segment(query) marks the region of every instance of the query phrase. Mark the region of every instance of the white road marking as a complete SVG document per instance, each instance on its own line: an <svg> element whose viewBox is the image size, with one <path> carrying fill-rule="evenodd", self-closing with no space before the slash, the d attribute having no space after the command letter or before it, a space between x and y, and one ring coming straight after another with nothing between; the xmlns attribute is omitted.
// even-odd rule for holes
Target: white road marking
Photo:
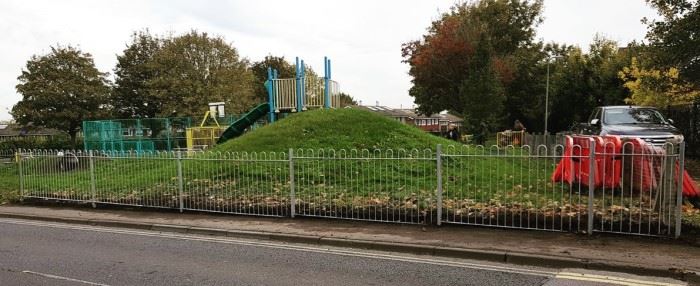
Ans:
<svg viewBox="0 0 700 286"><path fill-rule="evenodd" d="M121 229L102 227L41 222L11 219L0 219L0 223L49 227L54 228L80 230L108 233L144 236L192 241L219 243L238 245L264 247L269 248L328 254L403 262L407 262L472 269L479 270L538 276L544 276L550 278L583 281L600 282L617 285L669 286L684 285L665 282L647 281L614 276L605 276L570 272L535 270L503 266L463 262L395 255L316 247L266 242L242 240L225 237L207 237L175 233Z"/></svg>
<svg viewBox="0 0 700 286"><path fill-rule="evenodd" d="M560 272L554 277L557 279L565 279L583 281L598 282L609 283L618 285L641 286L669 286L684 285L686 284L681 284L665 282L648 281L628 278L612 276L581 273L569 272Z"/></svg>
<svg viewBox="0 0 700 286"><path fill-rule="evenodd" d="M21 272L23 273L40 276L47 278L51 278L54 279L67 281L80 283L89 285L102 286L110 286L106 284L97 283L83 280L77 279L61 276L43 273L25 270Z"/></svg>

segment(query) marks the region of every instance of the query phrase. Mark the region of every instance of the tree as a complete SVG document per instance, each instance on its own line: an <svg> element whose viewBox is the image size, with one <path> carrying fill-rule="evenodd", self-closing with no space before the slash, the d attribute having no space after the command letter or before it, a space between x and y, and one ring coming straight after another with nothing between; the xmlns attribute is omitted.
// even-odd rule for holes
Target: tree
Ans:
<svg viewBox="0 0 700 286"><path fill-rule="evenodd" d="M629 92L623 85L623 81L618 77L618 72L629 63L631 56L638 53L636 44L632 43L623 49L618 48L617 43L596 35L594 41L590 44L588 53L584 53L579 47L550 45L544 49L557 58L549 61L550 66L549 131L556 132L569 129L573 124L586 121L592 110L597 106L625 104L625 98L629 97ZM544 122L540 118L535 123ZM546 70L546 61L542 65ZM542 78L546 78L546 74L542 74ZM542 86L543 94L546 88Z"/></svg>
<svg viewBox="0 0 700 286"><path fill-rule="evenodd" d="M632 104L661 107L662 108L671 105L689 103L700 96L700 91L693 90L691 86L680 79L680 74L678 69L673 67L661 70L657 69L648 69L641 67L637 59L633 58L629 67L626 67L618 73L620 78L625 81L624 86L631 91L631 96L625 101Z"/></svg>
<svg viewBox="0 0 700 286"><path fill-rule="evenodd" d="M530 46L519 49L513 55L510 62L514 71L512 74L512 78L509 83L503 87L505 95L503 104L504 106L502 119L501 123L510 127L515 120L519 120L526 126L529 131L542 131L544 128L543 120L545 112L546 68L545 58L547 54L543 49L543 43L537 43Z"/></svg>
<svg viewBox="0 0 700 286"><path fill-rule="evenodd" d="M644 18L644 22L648 24L648 31L646 37L650 45L654 48L655 52L656 65L663 69L676 68L679 70L679 78L693 85L697 89L700 85L700 2L689 0L646 0L654 7L655 7L663 18L661 21L654 21L650 22Z"/></svg>
<svg viewBox="0 0 700 286"><path fill-rule="evenodd" d="M122 118L140 117L153 118L163 109L163 103L149 87L149 81L153 80L158 73L153 61L155 55L162 47L164 39L153 36L147 30L132 33L132 42L127 46L122 55L117 56L117 64L114 70L115 78L115 87L111 96L111 104L114 108L115 116Z"/></svg>
<svg viewBox="0 0 700 286"><path fill-rule="evenodd" d="M587 56L579 47L567 47L558 54L562 57L551 62L550 77L549 113L548 126L549 132L555 132L568 129L572 124L585 121L591 111L596 105L592 90L593 83L591 70Z"/></svg>
<svg viewBox="0 0 700 286"><path fill-rule="evenodd" d="M462 107L465 122L472 133L476 134L483 123L487 125L492 124L498 120L502 113L504 97L501 83L494 72L491 51L492 49L487 39L482 38L478 44L473 60L467 73L468 77L463 81L460 87L459 94L466 106Z"/></svg>
<svg viewBox="0 0 700 286"><path fill-rule="evenodd" d="M27 63L18 79L20 83L16 87L17 92L22 95L22 99L13 108L11 113L15 121L23 125L34 125L66 131L75 145L76 135L80 129L83 121L98 118L105 112L109 90L106 74L97 70L91 55L71 46L51 47L51 52L41 56L34 55Z"/></svg>
<svg viewBox="0 0 700 286"><path fill-rule="evenodd" d="M636 48L634 43L630 44L627 48L621 50L616 42L597 35L594 39L593 43L589 45L589 53L585 55L586 64L590 70L590 80L589 78L592 99L595 105L616 105L623 104L625 100L629 95L629 91L624 88L624 82L618 77L618 72L628 65L634 55Z"/></svg>
<svg viewBox="0 0 700 286"><path fill-rule="evenodd" d="M163 108L160 113L165 116L180 115L198 115L205 109L207 102L223 101L231 112L242 113L254 104L252 91L253 75L249 69L247 60L241 58L236 49L227 43L220 37L211 37L206 33L191 32L187 34L166 40L162 48L154 56L154 63L158 71L158 75L149 84L163 101Z"/></svg>
<svg viewBox="0 0 700 286"><path fill-rule="evenodd" d="M256 62L252 65L251 69L255 79L253 88L256 99L261 102L265 102L268 101L268 94L266 88L264 87L264 83L268 78L268 68L277 69L279 78L295 78L295 66L285 60L284 57L279 57L268 55L261 61Z"/></svg>
<svg viewBox="0 0 700 286"><path fill-rule="evenodd" d="M247 60L240 57L237 50L220 37L212 37L207 34L194 31L175 37L161 37L153 36L147 30L132 34L132 41L118 58L118 63L115 69L115 87L111 99L116 115L122 117L152 117L197 116L205 109L208 102L225 102L228 112L243 113L255 103L253 95L253 76Z"/></svg>
<svg viewBox="0 0 700 286"><path fill-rule="evenodd" d="M542 1L498 0L483 0L483 1L458 4L431 25L421 40L405 43L402 47L404 62L408 63L413 85L409 91L418 107L419 113L430 114L446 110L461 114L473 122L502 118L501 114L488 118L476 118L485 116L482 112L467 114L478 110L468 109L486 96L499 94L491 104L503 105L502 93L517 77L519 64L518 51L533 47L534 28L541 22ZM477 55L480 42L483 49L490 49ZM479 78L492 86L488 87L478 82ZM479 87L469 87L467 83L479 84ZM494 76L499 84L490 79Z"/></svg>
<svg viewBox="0 0 700 286"><path fill-rule="evenodd" d="M339 99L339 103L340 107L353 106L354 106L358 105L357 101L351 96L350 95L346 93L340 92L338 95Z"/></svg>

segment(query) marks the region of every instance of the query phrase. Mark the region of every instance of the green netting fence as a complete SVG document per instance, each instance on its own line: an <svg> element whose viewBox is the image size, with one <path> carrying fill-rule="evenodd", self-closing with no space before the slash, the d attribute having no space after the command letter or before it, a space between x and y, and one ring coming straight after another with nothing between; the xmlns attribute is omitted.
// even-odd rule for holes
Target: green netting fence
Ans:
<svg viewBox="0 0 700 286"><path fill-rule="evenodd" d="M153 118L131 119L120 119L89 121L83 121L84 149L89 150L116 151L128 151L143 152L159 150L165 150L169 151L181 148L186 148L186 128L193 126L193 122L191 118L187 117L179 118Z"/></svg>

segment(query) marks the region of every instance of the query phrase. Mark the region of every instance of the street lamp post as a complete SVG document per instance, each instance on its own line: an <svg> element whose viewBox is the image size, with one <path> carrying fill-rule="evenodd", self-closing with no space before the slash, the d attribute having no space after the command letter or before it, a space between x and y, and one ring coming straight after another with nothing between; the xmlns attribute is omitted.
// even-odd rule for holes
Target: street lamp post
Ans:
<svg viewBox="0 0 700 286"><path fill-rule="evenodd" d="M547 58L547 66L546 87L546 92L545 109L545 113L544 132L545 136L548 135L548 111L549 103L548 105L549 89L550 68L551 59L557 59L562 57L560 56L551 56Z"/></svg>
<svg viewBox="0 0 700 286"><path fill-rule="evenodd" d="M546 86L546 94L545 109L545 113L544 132L545 136L548 135L548 110L549 84L550 65L550 61L548 59L547 63L547 67Z"/></svg>

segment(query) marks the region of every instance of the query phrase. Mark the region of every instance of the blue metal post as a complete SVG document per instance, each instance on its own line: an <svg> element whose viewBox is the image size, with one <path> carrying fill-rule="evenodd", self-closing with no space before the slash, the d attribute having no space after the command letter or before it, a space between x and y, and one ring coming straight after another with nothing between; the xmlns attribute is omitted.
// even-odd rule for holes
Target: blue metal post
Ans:
<svg viewBox="0 0 700 286"><path fill-rule="evenodd" d="M268 94L269 112L269 117L270 123L274 122L275 120L275 104L274 99L275 101L273 80L274 78L273 73L273 69L270 67L268 67L268 79L265 83L265 86L267 90Z"/></svg>
<svg viewBox="0 0 700 286"><path fill-rule="evenodd" d="M297 112L301 112L302 111L302 107L301 98L302 91L301 87L302 87L301 77L302 77L300 68L299 59L300 58L296 57L296 68L295 72L296 76L296 90L295 88L296 94L295 93L296 101L296 108Z"/></svg>
<svg viewBox="0 0 700 286"><path fill-rule="evenodd" d="M299 97L301 109L298 110L301 111L306 110L305 103L306 87L305 82L306 84L305 71L305 64L303 58L301 61L301 94Z"/></svg>
<svg viewBox="0 0 700 286"><path fill-rule="evenodd" d="M279 92L276 87L275 85L272 85L273 94L276 95L273 97L275 112L279 114L279 110L277 104L277 93ZM279 79L278 72L278 70L274 69L273 68L272 75L274 80L275 80ZM276 117L277 119L277 115L275 115Z"/></svg>
<svg viewBox="0 0 700 286"><path fill-rule="evenodd" d="M333 79L333 77L331 75L331 61L332 60L328 59L328 83L330 84L331 79ZM330 99L330 89L328 92L329 97ZM338 102L338 106L340 106L340 102ZM331 86L327 86L326 89L327 89ZM338 100L339 101L340 101L339 97Z"/></svg>
<svg viewBox="0 0 700 286"><path fill-rule="evenodd" d="M330 60L326 57L324 57L324 94L325 108L327 109L331 108L331 101L329 88L330 84L329 85L330 77L330 65L329 67Z"/></svg>

